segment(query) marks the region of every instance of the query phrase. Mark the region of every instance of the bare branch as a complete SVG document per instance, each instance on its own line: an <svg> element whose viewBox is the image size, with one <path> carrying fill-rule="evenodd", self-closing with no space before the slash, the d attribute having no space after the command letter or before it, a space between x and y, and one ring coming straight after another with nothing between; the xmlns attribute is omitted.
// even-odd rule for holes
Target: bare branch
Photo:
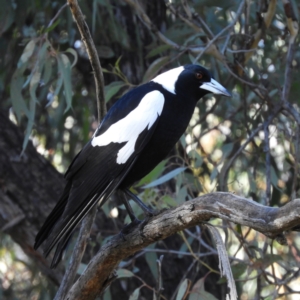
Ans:
<svg viewBox="0 0 300 300"><path fill-rule="evenodd" d="M269 205L270 204L271 192L271 156L270 151L269 132L269 125L264 122L264 150L266 157L265 163L266 169L266 190L265 205Z"/></svg>
<svg viewBox="0 0 300 300"><path fill-rule="evenodd" d="M143 223L127 235L125 240L119 235L115 236L105 245L101 249L95 257L90 262L86 270L74 285L68 295L67 299L72 300L76 299L81 300L94 299L103 291L103 287L113 271L118 265L120 261L146 247L155 241L164 239L177 232L196 225L211 218L219 218L239 224L250 227L262 233L268 237L273 238L294 227L300 223L300 199L297 199L280 208L264 206L253 201L230 193L226 193L219 192L204 195L196 199L186 202L180 206L170 210L165 211L158 215Z"/></svg>
<svg viewBox="0 0 300 300"><path fill-rule="evenodd" d="M288 50L287 55L287 59L285 73L285 79L282 94L282 98L280 99L284 102L288 101L289 92L291 87L292 67L292 63L294 58L295 50L295 41L299 30L299 26L298 21L295 16L292 6L289 0L282 0L284 7L287 19L287 26L289 30L290 34Z"/></svg>
<svg viewBox="0 0 300 300"><path fill-rule="evenodd" d="M68 0L68 3L81 35L82 41L84 42L91 64L94 75L96 88L96 93L98 113L98 121L100 122L106 113L106 106L104 94L104 78L97 51L90 33L88 26L85 21L84 17L78 4L77 0Z"/></svg>

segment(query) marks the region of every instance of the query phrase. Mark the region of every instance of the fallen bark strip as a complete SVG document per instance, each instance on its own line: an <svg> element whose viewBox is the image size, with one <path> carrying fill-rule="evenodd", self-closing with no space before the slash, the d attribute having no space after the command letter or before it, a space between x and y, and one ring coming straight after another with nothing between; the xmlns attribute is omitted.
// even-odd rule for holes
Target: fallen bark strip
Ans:
<svg viewBox="0 0 300 300"><path fill-rule="evenodd" d="M271 238L275 238L295 226L300 224L300 199L293 200L280 208L264 206L248 199L229 193L218 192L207 194L185 203L178 207L165 211L136 227L127 235L125 241L119 234L111 239L107 244L102 247L98 253L91 261L82 275L73 286L65 299L72 300L74 299L79 300L95 299L103 290L107 286L107 282L111 280L114 270L118 265L120 261L158 240L161 240L179 231L196 225L215 217L253 228Z"/></svg>

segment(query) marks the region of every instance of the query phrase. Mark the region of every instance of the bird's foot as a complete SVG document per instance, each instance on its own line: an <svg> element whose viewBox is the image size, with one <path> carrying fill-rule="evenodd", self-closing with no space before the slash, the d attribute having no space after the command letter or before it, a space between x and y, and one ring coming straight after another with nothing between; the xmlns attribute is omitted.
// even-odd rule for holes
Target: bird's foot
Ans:
<svg viewBox="0 0 300 300"><path fill-rule="evenodd" d="M119 233L122 238L125 241L126 240L125 235L126 235L133 229L140 224L141 224L142 221L136 218L134 220L123 228L121 229L120 233Z"/></svg>
<svg viewBox="0 0 300 300"><path fill-rule="evenodd" d="M147 218L150 218L159 214L159 211L156 210L149 206L147 206L147 209L143 209L144 212Z"/></svg>

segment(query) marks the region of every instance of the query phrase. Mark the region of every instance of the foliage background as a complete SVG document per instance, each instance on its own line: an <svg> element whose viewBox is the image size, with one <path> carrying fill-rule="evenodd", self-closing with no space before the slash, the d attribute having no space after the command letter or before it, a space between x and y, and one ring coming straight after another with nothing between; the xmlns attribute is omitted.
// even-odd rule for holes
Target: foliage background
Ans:
<svg viewBox="0 0 300 300"><path fill-rule="evenodd" d="M187 131L168 158L133 188L143 201L160 209L174 206L204 193L215 191L231 191L269 206L279 206L298 197L299 189L299 67L300 59L299 42L296 38L291 66L287 61L290 34L287 28L287 12L284 8L285 1L221 1L217 0L169 1L92 0L79 2L93 35L105 75L105 93L108 107L130 88L151 79L160 72L179 65L196 62L212 70L214 77L233 93L231 99L210 96L199 102ZM64 172L74 156L89 139L97 125L96 108L93 78L90 65L68 8L64 8L49 27L50 22L65 3L61 1L18 1L0 0L0 106L3 116L8 116L24 134L18 153L32 145L60 172ZM161 277L164 289L161 299L225 299L226 286L219 277L217 254L206 231L199 226L157 243L120 264L119 277L103 295L102 299L116 299L121 296L133 299L151 299L157 292L158 265L156 261L163 254ZM288 246L282 246L259 233L233 224L212 220L213 224L219 227L229 253L240 299L299 299L299 238L297 233L287 233ZM1 221L0 276L0 294L5 299L51 299L55 294L56 284L30 255L27 248L14 237L19 225L23 226L23 219L12 225L0 208ZM92 231L90 243L81 268L111 235L117 234L128 218L115 198L100 211ZM8 195L9 184L3 162L1 162L1 190ZM291 1L293 16L298 19L300 4L296 1ZM291 88L287 99L282 99L282 86ZM149 20L141 18L140 9L146 11ZM286 68L292 68L292 77L286 78ZM41 225L44 219L42 214L38 221ZM3 206L6 198L0 197ZM34 189L35 181L29 185ZM142 213L135 207L137 215ZM37 229L32 227L33 235Z"/></svg>

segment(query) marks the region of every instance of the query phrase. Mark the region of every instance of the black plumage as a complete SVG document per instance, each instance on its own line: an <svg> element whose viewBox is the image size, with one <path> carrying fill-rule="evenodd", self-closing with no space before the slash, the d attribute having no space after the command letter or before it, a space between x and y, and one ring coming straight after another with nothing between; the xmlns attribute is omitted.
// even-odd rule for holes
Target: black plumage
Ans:
<svg viewBox="0 0 300 300"><path fill-rule="evenodd" d="M227 90L211 77L210 73L203 67L196 65L188 65L173 69L158 76L151 81L129 91L113 105L97 129L93 137L77 155L69 167L65 175L67 182L63 193L58 202L37 235L34 246L36 250L46 239L45 250L47 256L56 245L56 250L51 266L55 267L60 260L63 251L71 234L77 225L85 216L92 207L98 203L102 206L116 189L124 190L128 195L128 188L152 170L160 161L164 159L184 132L192 116L197 101L206 94L210 92L230 96ZM125 204L132 221L136 219L127 202ZM141 207L147 212L147 206ZM140 200L134 199L141 205Z"/></svg>

